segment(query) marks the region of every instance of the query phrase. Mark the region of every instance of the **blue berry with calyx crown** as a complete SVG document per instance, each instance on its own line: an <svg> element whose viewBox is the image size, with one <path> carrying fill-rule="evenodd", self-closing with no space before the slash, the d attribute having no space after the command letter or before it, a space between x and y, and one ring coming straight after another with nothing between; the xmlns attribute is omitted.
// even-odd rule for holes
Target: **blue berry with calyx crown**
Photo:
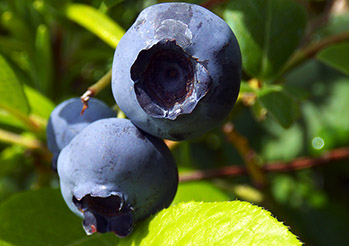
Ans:
<svg viewBox="0 0 349 246"><path fill-rule="evenodd" d="M231 29L225 21L210 11L200 6L187 3L162 3L147 8L141 12L135 22L122 38L115 51L113 64L112 81L112 87L114 98L121 109L132 122L143 130L157 137L174 140L183 140L199 136L219 125L229 113L233 107L239 92L241 76L241 57L239 45Z"/></svg>
<svg viewBox="0 0 349 246"><path fill-rule="evenodd" d="M133 230L134 224L143 219L170 205L177 191L178 179L178 173L176 164L170 151L163 141L140 130L127 119L109 118L96 121L85 128L61 151L58 160L58 173L62 195L69 208L76 214L83 218L83 227L88 235L97 232L112 232L121 237L125 237Z"/></svg>

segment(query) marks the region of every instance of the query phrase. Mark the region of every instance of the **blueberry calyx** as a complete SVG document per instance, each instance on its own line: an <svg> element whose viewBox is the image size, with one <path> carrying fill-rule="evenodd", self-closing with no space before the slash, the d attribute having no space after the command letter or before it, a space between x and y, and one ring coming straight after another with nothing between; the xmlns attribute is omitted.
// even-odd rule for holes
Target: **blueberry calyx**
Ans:
<svg viewBox="0 0 349 246"><path fill-rule="evenodd" d="M148 49L142 50L133 64L130 71L132 80L134 81L134 86L137 100L144 111L154 118L166 118L174 121L180 114L190 114L195 108L198 102L207 94L211 87L212 80L206 68L195 58L189 55L182 47L177 44L175 40L163 39Z"/></svg>
<svg viewBox="0 0 349 246"><path fill-rule="evenodd" d="M83 223L83 227L85 231L88 235L98 232L102 233L109 232L114 232L117 236L121 237L125 237L131 233L133 229L134 225L133 210L130 204L126 203L123 198L117 195L112 195L108 197L94 197L89 194L85 196L79 200L73 195L73 202L78 209L83 213L84 218Z"/></svg>

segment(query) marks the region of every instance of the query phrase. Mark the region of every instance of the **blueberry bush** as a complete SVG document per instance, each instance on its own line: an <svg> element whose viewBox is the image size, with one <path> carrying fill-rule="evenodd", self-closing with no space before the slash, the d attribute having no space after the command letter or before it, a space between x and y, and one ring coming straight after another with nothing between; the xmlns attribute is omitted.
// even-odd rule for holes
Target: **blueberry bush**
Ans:
<svg viewBox="0 0 349 246"><path fill-rule="evenodd" d="M349 3L345 0L195 0L180 5L153 0L1 0L0 8L0 245L12 246L53 245L344 245L349 241L349 17Z"/></svg>

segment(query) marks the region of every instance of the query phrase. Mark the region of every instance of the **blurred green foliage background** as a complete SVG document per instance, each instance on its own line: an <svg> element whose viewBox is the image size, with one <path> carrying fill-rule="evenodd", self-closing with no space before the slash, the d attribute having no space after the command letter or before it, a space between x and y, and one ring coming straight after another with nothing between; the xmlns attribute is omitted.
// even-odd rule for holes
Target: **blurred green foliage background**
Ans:
<svg viewBox="0 0 349 246"><path fill-rule="evenodd" d="M349 37L349 21L348 0L256 0L246 1L238 0L212 1L187 1L205 6L226 20L236 34L242 50L244 72L240 95L237 104L226 121L225 127L234 127L230 130L222 126L197 139L178 143L169 143L177 161L182 176L192 180L181 184L175 202L192 200L203 201L245 200L262 206L270 211L307 245L344 245L349 242ZM45 126L51 110L63 100L81 95L111 69L115 45L122 35L131 25L141 10L150 5L166 1L146 0L97 0L83 1L61 0L0 0L0 205L16 193L26 190L58 187L57 175L49 169L51 156L45 146ZM307 157L314 166L297 170L282 169L265 173L263 168L277 161L286 165L300 157ZM110 88L106 87L96 96L112 107L115 103ZM226 175L223 167L235 167L240 170L245 170L249 170L241 175ZM204 181L195 176L198 170L211 170L212 176ZM337 160L327 153L338 150L343 155ZM323 166L317 158L327 154L328 159Z"/></svg>

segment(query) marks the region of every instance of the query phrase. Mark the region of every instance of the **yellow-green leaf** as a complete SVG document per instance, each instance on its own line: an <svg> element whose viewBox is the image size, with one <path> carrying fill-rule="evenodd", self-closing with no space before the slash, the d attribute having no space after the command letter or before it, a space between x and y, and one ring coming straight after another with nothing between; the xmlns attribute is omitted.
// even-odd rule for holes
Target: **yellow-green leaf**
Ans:
<svg viewBox="0 0 349 246"><path fill-rule="evenodd" d="M181 202L194 201L203 201L208 202L221 201L225 201L229 200L229 196L211 182L209 181L196 181L198 182L180 183L178 187L177 193L172 204L176 204Z"/></svg>
<svg viewBox="0 0 349 246"><path fill-rule="evenodd" d="M66 9L66 16L70 19L84 27L88 30L96 35L112 47L115 48L123 35L125 30L121 27L109 17L96 9L90 6L83 4L70 4Z"/></svg>
<svg viewBox="0 0 349 246"><path fill-rule="evenodd" d="M6 110L11 111L11 113L23 115L28 115L30 110L28 102L23 90L22 86L20 82L11 68L8 64L4 57L0 55L0 107Z"/></svg>
<svg viewBox="0 0 349 246"><path fill-rule="evenodd" d="M256 245L260 246L285 245L301 245L301 243L294 234L291 233L285 225L272 216L270 212L246 202L234 201L232 202L203 203L198 202L182 203L163 210L154 217L143 222L136 227L134 232L127 238L120 240L120 246L164 245L169 246L180 246L185 245L206 246L213 245L217 246L236 245Z"/></svg>

